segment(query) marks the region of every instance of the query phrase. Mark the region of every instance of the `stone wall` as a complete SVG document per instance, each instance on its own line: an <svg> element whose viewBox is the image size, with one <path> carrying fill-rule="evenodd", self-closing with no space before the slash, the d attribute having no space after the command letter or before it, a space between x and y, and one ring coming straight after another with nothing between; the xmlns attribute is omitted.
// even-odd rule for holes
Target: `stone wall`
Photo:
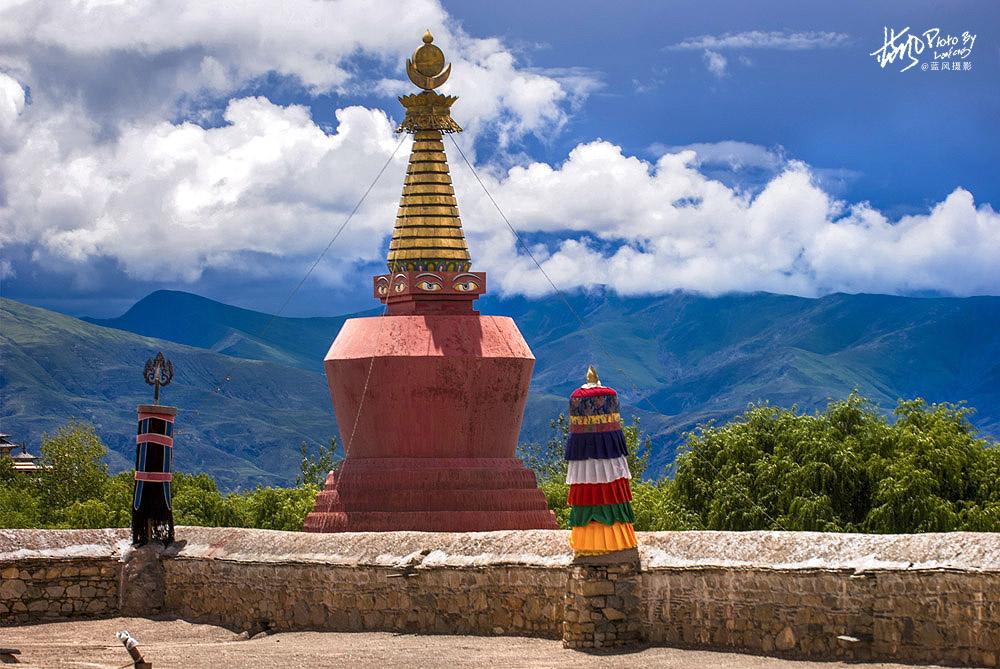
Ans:
<svg viewBox="0 0 1000 669"><path fill-rule="evenodd" d="M121 565L115 544L118 531L68 531L53 533L41 531L18 531L0 530L0 625L56 620L77 617L99 617L113 615L118 611L119 587Z"/></svg>
<svg viewBox="0 0 1000 669"><path fill-rule="evenodd" d="M321 629L344 631L393 631L417 633L522 635L555 638L561 633L562 596L565 590L565 574L561 571L502 566L494 568L443 568L408 577L388 568L364 566L355 567L295 564L240 563L181 559L167 562L167 608L195 621L220 623L231 628L247 631Z"/></svg>
<svg viewBox="0 0 1000 669"><path fill-rule="evenodd" d="M176 544L162 554L130 550L126 530L50 531L0 530L0 625L66 617L166 612L187 619L217 622L242 631L310 629L468 634L510 634L560 638L579 646L635 632L646 643L741 650L770 654L831 659L881 659L1000 667L1000 534L855 535L765 532L641 533L637 567L622 571L574 562L563 530L456 534L404 532L325 535L225 528L178 528ZM617 581L613 601L586 582L613 580Z"/></svg>
<svg viewBox="0 0 1000 669"><path fill-rule="evenodd" d="M571 565L564 601L563 628L563 646L576 649L598 649L625 648L643 643L642 618L639 614L641 585L640 564L638 550L619 551L612 556L598 556L579 558Z"/></svg>
<svg viewBox="0 0 1000 669"><path fill-rule="evenodd" d="M1000 667L1000 535L965 533L885 536L808 533L695 533L656 533L645 536L641 594L646 641L659 645L745 649L766 654L852 660L892 659L898 661Z"/></svg>
<svg viewBox="0 0 1000 669"><path fill-rule="evenodd" d="M404 532L321 535L262 531L243 531L223 537L211 531L190 529L184 532L185 543L165 562L166 609L197 621L213 622L252 632L263 630L322 629L345 631L395 631L424 633L524 635L557 639L560 635L569 556L546 540L527 553L509 554L496 550L505 544L496 535L504 536L513 548L527 548L513 532L458 534Z"/></svg>

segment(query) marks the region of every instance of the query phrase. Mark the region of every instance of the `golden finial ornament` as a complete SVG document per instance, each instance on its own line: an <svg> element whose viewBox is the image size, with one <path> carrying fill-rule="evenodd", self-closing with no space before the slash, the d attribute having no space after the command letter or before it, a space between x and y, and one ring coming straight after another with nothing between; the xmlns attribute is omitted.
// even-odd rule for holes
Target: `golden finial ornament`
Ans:
<svg viewBox="0 0 1000 669"><path fill-rule="evenodd" d="M450 107L459 98L438 93L432 89L444 83L451 71L441 50L433 44L433 36L429 30L423 35L422 44L406 62L406 71L411 81L424 90L398 98L407 112L397 132L413 133L414 140L387 261L390 272L427 271L450 272L470 272L471 260L464 235L443 141L443 133L461 132L461 127L450 117ZM381 299L388 296L390 278L382 278L381 288L376 286L377 296ZM473 282L479 289L484 286L484 278Z"/></svg>
<svg viewBox="0 0 1000 669"><path fill-rule="evenodd" d="M416 133L422 131L461 132L462 128L450 117L450 109L458 97L442 95L432 90L446 83L451 73L451 64L446 62L443 52L433 44L433 37L428 29L422 38L423 44L414 51L412 58L406 60L406 71L409 78L416 86L423 89L421 93L408 95L398 98L406 110L406 116L396 132Z"/></svg>
<svg viewBox="0 0 1000 669"><path fill-rule="evenodd" d="M592 365L589 365L587 371L586 375L586 379L587 385L596 386L602 385L596 370Z"/></svg>
<svg viewBox="0 0 1000 669"><path fill-rule="evenodd" d="M429 91L439 87L445 83L451 74L451 63L446 64L444 55L440 48L432 44L434 38L428 28L422 39L423 44L414 51L412 58L406 60L406 70L409 78L415 85L425 90Z"/></svg>

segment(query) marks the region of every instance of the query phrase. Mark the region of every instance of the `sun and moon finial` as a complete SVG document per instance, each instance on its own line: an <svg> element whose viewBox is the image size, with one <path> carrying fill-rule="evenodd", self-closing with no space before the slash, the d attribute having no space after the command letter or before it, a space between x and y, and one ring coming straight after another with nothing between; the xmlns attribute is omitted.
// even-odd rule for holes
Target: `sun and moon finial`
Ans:
<svg viewBox="0 0 1000 669"><path fill-rule="evenodd" d="M421 131L432 130L448 133L461 132L462 128L450 117L450 108L458 98L454 96L438 94L435 90L447 81L451 73L451 64L446 62L445 56L441 49L433 44L433 36L428 29L423 36L423 44L416 49L411 58L406 60L406 71L411 82L421 89L421 93L402 96L398 99L406 109L406 116L396 131L414 133Z"/></svg>
<svg viewBox="0 0 1000 669"><path fill-rule="evenodd" d="M441 49L433 44L433 36L428 28L422 38L423 44L414 51L412 59L407 59L406 64L407 75L415 85L425 90L429 91L439 87L447 81L451 72L451 64L445 62L445 57Z"/></svg>

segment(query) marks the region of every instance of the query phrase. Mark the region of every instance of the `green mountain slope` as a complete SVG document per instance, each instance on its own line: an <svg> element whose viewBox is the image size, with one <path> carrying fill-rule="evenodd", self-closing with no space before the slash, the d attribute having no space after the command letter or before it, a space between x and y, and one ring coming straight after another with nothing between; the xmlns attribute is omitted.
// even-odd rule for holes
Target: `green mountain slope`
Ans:
<svg viewBox="0 0 1000 669"><path fill-rule="evenodd" d="M141 377L145 360L160 350L174 362L174 382L163 391L163 401L178 406L176 460L179 470L211 472L225 487L291 482L298 468L300 442L324 443L337 432L322 374L260 361L243 359L91 324L69 317L4 299L0 303L0 429L37 447L40 436L72 418L93 422L112 452L108 460L114 469L128 468L134 457L135 405L151 401L152 393Z"/></svg>
<svg viewBox="0 0 1000 669"><path fill-rule="evenodd" d="M354 315L308 318L275 318L268 314L235 307L192 294L178 291L156 291L137 303L122 316L114 319L82 319L91 323L167 340L232 356L269 361L322 373L322 360L332 340L331 333L338 332L344 321ZM382 310L373 310L369 316Z"/></svg>
<svg viewBox="0 0 1000 669"><path fill-rule="evenodd" d="M987 433L1000 434L1000 298L909 298L869 295L836 295L815 299L765 294L734 295L712 298L679 293L649 298L625 298L599 292L569 297L570 307L557 296L540 300L485 298L477 304L481 312L513 316L537 358L521 439L545 439L549 420L565 408L567 395L580 383L587 364L596 364L605 382L619 389L629 414L638 414L655 437L654 468L669 465L685 431L706 420L724 421L755 401L814 409L857 388L889 412L898 398L920 396L934 402L966 400L979 411L973 422ZM345 318L276 318L179 292L159 291L141 300L121 318L98 321L103 325L173 340L169 345L5 301L5 307L56 323L33 337L30 326L11 335L4 326L4 349L61 351L50 360L18 357L3 369L4 399L13 398L17 409L3 408L4 431L17 435L22 428L35 434L51 413L63 415L71 406L81 418L117 401L122 421L148 392L138 376L142 361L158 346L186 356L178 366L178 380L165 397L201 417L187 425L193 443L206 450L198 463L234 483L269 476L290 482L296 467L295 447L304 439L319 442L334 433L333 419L320 362ZM60 361L63 350L76 343L78 329L95 340L88 354L114 370L105 381L69 382L73 363ZM11 378L32 380L13 389Z"/></svg>
<svg viewBox="0 0 1000 669"><path fill-rule="evenodd" d="M679 435L706 420L724 420L741 411L749 401L811 409L824 406L828 398L841 398L856 388L889 412L899 398L921 396L932 402L965 400L979 411L973 420L982 431L1000 435L1000 298L910 298L870 295L833 295L816 300L767 294L735 295L711 298L679 293L651 299L624 299L612 295L570 299L574 310L588 326L583 332L572 312L563 303L550 300L544 305L521 300L507 303L505 310L516 318L539 360L533 384L560 397L570 392L589 360L597 363L606 381L617 388L631 408L650 412L648 425L654 426L662 445L652 460L659 466L670 462Z"/></svg>

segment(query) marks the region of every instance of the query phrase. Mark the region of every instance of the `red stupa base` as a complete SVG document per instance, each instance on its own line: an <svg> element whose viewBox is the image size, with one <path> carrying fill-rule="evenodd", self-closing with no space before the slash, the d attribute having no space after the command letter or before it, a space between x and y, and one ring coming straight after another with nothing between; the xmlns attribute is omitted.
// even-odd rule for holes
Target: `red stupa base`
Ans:
<svg viewBox="0 0 1000 669"><path fill-rule="evenodd" d="M393 315L347 320L323 363L348 456L328 479L305 523L305 531L322 532L415 530L420 531L486 531L508 529L557 529L557 523L532 473L514 456L534 360L516 325L508 318L470 314Z"/></svg>
<svg viewBox="0 0 1000 669"><path fill-rule="evenodd" d="M536 483L534 474L515 458L387 458L367 459L351 458L343 462L341 469L330 474L323 491L318 494L313 512L308 515L304 530L315 532L369 531L391 531L400 530L457 532L511 529L557 529L555 519Z"/></svg>

